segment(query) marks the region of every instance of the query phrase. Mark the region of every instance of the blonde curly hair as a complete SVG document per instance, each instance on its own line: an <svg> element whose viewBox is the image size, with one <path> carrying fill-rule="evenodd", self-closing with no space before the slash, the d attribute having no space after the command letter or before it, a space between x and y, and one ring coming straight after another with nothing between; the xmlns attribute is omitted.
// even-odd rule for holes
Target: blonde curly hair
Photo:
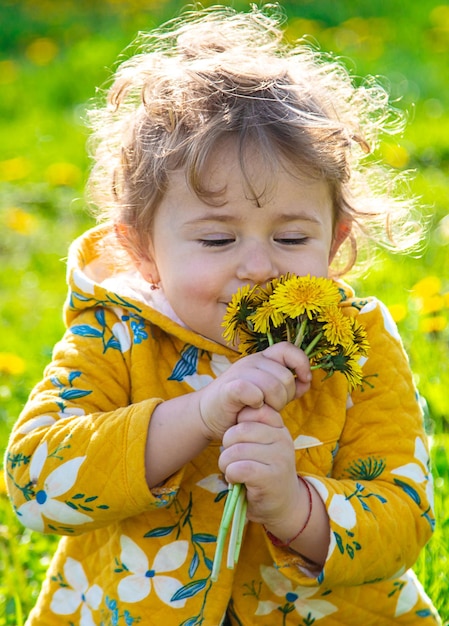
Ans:
<svg viewBox="0 0 449 626"><path fill-rule="evenodd" d="M89 181L90 192L99 220L113 225L123 225L130 244L144 250L151 235L153 217L167 187L170 172L183 168L194 193L212 205L218 200L203 182L210 156L226 138L234 138L237 143L242 172L251 188L245 164L250 156L249 148L255 146L262 158L306 175L327 181L333 201L334 224L347 223L350 245L337 273L341 275L353 267L357 254L356 241L374 242L394 250L408 249L418 241L419 234L413 214L416 202L409 194L401 192L401 176L376 162L372 154L384 133L394 134L402 130L405 116L391 106L387 92L372 79L357 86L344 66L336 59L302 42L288 44L284 39L282 10L254 8L244 14L222 5L188 12L157 29L139 35L132 48L133 54L118 66L104 102L88 111L89 123L93 131L90 144L94 162Z"/></svg>

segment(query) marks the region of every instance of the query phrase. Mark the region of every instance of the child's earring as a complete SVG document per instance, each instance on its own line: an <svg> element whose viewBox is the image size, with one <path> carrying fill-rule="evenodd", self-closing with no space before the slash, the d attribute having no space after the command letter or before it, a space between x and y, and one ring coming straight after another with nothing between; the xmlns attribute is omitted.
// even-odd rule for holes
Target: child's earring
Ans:
<svg viewBox="0 0 449 626"><path fill-rule="evenodd" d="M150 274L150 290L152 291L160 289L160 286L156 283L154 281L152 276Z"/></svg>

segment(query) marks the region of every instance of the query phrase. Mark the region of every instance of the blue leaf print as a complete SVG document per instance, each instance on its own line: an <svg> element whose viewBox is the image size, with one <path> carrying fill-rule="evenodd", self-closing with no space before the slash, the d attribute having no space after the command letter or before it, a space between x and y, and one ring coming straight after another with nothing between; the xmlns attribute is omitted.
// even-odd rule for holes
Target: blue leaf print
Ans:
<svg viewBox="0 0 449 626"><path fill-rule="evenodd" d="M92 298L80 293L72 291L71 294L71 298L72 296L74 297L81 301L87 302L91 300L92 300Z"/></svg>
<svg viewBox="0 0 449 626"><path fill-rule="evenodd" d="M194 534L193 534L192 538L194 542L207 543L212 543L216 542L217 538L216 536L211 534L205 533L196 533Z"/></svg>
<svg viewBox="0 0 449 626"><path fill-rule="evenodd" d="M423 617L423 618L432 616L432 611L431 613L430 609L421 609L423 610L418 610L416 611L416 615L419 617Z"/></svg>
<svg viewBox="0 0 449 626"><path fill-rule="evenodd" d="M96 309L95 312L95 316L100 325L103 327L106 325L105 320L105 316L104 309Z"/></svg>
<svg viewBox="0 0 449 626"><path fill-rule="evenodd" d="M342 539L340 535L334 531L334 535L336 540L337 546L339 550L343 555L344 553L344 549Z"/></svg>
<svg viewBox="0 0 449 626"><path fill-rule="evenodd" d="M121 349L121 347L119 341L113 336L112 336L105 345L105 347L104 351L105 351L109 348L115 349L120 351Z"/></svg>
<svg viewBox="0 0 449 626"><path fill-rule="evenodd" d="M197 617L192 617L182 623L181 626L196 626L197 622Z"/></svg>
<svg viewBox="0 0 449 626"><path fill-rule="evenodd" d="M186 376L194 374L197 369L199 349L194 346L188 344L182 351L180 360L176 364L168 380L173 380L182 381Z"/></svg>
<svg viewBox="0 0 449 626"><path fill-rule="evenodd" d="M211 571L212 571L213 567L213 561L207 557L205 555L204 557L204 561L207 568Z"/></svg>
<svg viewBox="0 0 449 626"><path fill-rule="evenodd" d="M189 578L193 578L198 568L199 564L199 557L197 553L195 552L189 567Z"/></svg>
<svg viewBox="0 0 449 626"><path fill-rule="evenodd" d="M101 331L94 327L87 324L80 324L82 325L77 325L70 328L70 329L73 334L85 337L90 337L101 338L103 334Z"/></svg>
<svg viewBox="0 0 449 626"><path fill-rule="evenodd" d="M65 389L58 395L65 400L69 400L78 399L83 397L92 393L92 391L91 390L87 390L75 389L71 388L73 389Z"/></svg>
<svg viewBox="0 0 449 626"><path fill-rule="evenodd" d="M168 535L172 532L175 527L176 526L169 526L165 527L159 527L152 530L148 532L143 536L146 538L159 537L163 537Z"/></svg>
<svg viewBox="0 0 449 626"><path fill-rule="evenodd" d="M59 379L57 376L51 376L50 379L51 382L55 387L62 388L64 387L64 385Z"/></svg>
<svg viewBox="0 0 449 626"><path fill-rule="evenodd" d="M182 587L176 591L173 595L170 600L172 602L184 599L190 598L197 594L204 589L208 581L208 578L195 581L193 581Z"/></svg>
<svg viewBox="0 0 449 626"><path fill-rule="evenodd" d="M395 478L394 483L396 484L404 490L406 494L410 497L415 501L417 505L421 505L421 500L419 495L416 490L409 485L400 480Z"/></svg>
<svg viewBox="0 0 449 626"><path fill-rule="evenodd" d="M74 371L69 374L68 379L69 384L72 385L72 384L74 380L82 375L82 372L80 371Z"/></svg>

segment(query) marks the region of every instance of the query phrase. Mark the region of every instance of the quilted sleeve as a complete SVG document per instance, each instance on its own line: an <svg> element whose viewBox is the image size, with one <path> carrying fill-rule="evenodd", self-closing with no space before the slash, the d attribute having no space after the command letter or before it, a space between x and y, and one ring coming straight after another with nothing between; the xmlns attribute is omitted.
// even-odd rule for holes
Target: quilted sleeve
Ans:
<svg viewBox="0 0 449 626"><path fill-rule="evenodd" d="M332 475L325 477L316 475L306 477L317 489L326 505L331 525L330 546L324 568L317 578L308 575L299 559L283 550L271 547L273 557L284 573L309 586L321 583L328 588L336 585L349 586L380 581L402 574L415 563L420 551L431 536L434 526L432 481L427 443L422 416L408 361L394 323L384 305L374 299L361 310L358 319L366 327L371 348L363 368L365 379L362 389L356 390L348 399L347 419L335 453Z"/></svg>
<svg viewBox="0 0 449 626"><path fill-rule="evenodd" d="M129 370L130 349L123 349L127 332L111 310L99 309L82 312L54 350L52 362L45 371L43 380L36 386L12 432L5 459L5 467L9 492L14 509L22 523L34 530L62 534L78 534L165 504L169 499L171 481L176 481L176 474L168 481L160 497L150 492L145 479L144 453L149 420L160 399L152 398L130 405L131 386Z"/></svg>

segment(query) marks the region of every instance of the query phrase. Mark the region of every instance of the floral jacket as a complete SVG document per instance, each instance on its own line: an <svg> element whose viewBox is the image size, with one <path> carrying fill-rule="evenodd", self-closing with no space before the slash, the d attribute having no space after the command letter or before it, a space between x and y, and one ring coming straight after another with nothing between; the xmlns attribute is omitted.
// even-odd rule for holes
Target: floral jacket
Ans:
<svg viewBox="0 0 449 626"><path fill-rule="evenodd" d="M211 583L210 574L227 486L217 466L220 444L215 442L158 488L149 490L145 481L144 452L148 426L155 406L166 399L202 388L240 355L186 329L168 309L159 292L146 290L128 270L114 275L106 258L102 228L94 229L75 242L70 251L68 269L69 294L65 308L66 330L40 383L36 386L12 433L5 462L10 498L20 521L32 530L62 535L39 598L27 622L29 626L113 625L220 626L226 613L231 624L252 626L440 624L436 612L410 569L431 534L434 523L427 443L409 367L398 333L385 307L377 299L357 299L347 287L341 309L365 325L371 348L364 367L365 385L348 395L346 379L338 373L323 382L323 372L315 371L311 391L285 408L282 415L294 441L298 470L318 490L327 508L331 527L330 548L320 576L311 576L299 554L272 545L259 524L247 522L240 559L235 571L224 566L217 582Z"/></svg>

